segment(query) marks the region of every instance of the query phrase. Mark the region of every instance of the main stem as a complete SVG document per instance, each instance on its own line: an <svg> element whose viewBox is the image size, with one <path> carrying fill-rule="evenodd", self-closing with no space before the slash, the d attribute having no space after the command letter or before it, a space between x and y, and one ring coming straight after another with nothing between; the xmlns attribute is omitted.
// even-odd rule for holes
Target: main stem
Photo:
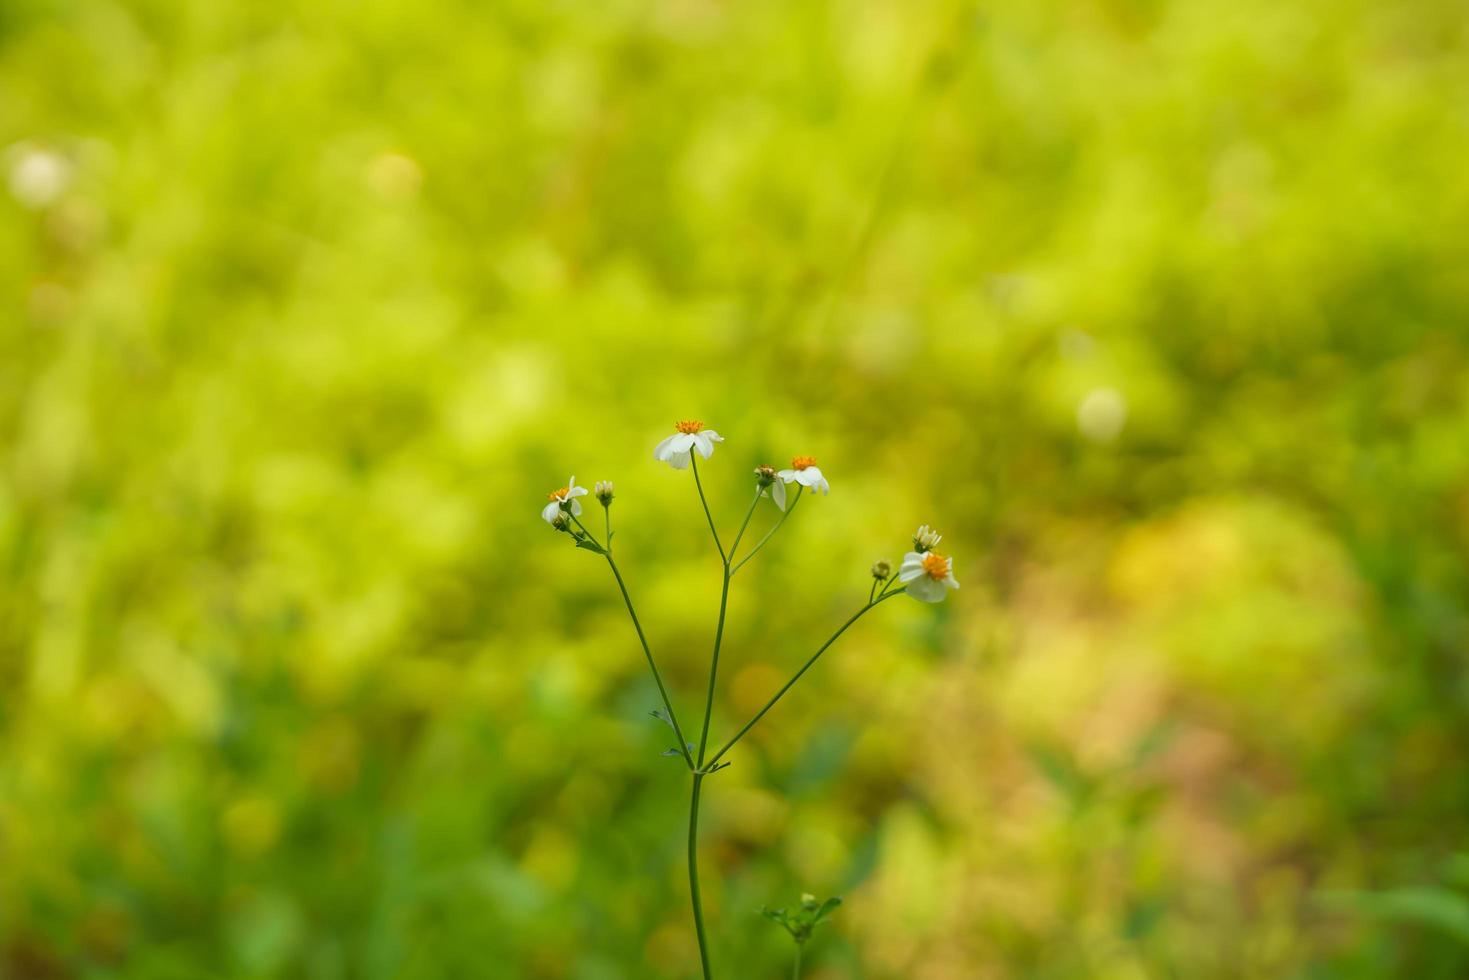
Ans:
<svg viewBox="0 0 1469 980"><path fill-rule="evenodd" d="M803 944L797 942L796 949L793 972L792 974L793 980L799 980L801 972L802 956Z"/></svg>
<svg viewBox="0 0 1469 980"><path fill-rule="evenodd" d="M748 526L760 496L757 489L729 552L724 552L698 476L697 460L691 456L697 490L722 562L722 584L719 614L711 662L704 717L698 750L698 764L694 766L689 823L688 858L691 898L704 980L712 980L707 940L705 933L697 866L697 825L702 783L705 774L702 761L707 748L709 730L712 717L712 704L716 685L719 659L726 619L729 587L732 574L730 562Z"/></svg>
<svg viewBox="0 0 1469 980"><path fill-rule="evenodd" d="M697 853L697 826L703 773L695 772L693 776L689 823L688 848L688 867L694 919L704 980L713 980L704 925L698 876Z"/></svg>

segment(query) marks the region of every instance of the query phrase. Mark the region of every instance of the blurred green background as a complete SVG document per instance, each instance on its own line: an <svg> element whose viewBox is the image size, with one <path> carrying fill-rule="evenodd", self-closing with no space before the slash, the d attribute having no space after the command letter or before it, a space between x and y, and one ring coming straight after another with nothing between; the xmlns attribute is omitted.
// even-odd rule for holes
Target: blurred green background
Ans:
<svg viewBox="0 0 1469 980"><path fill-rule="evenodd" d="M938 526L964 588L939 607L894 601L861 623L707 784L704 873L719 977L784 977L789 941L755 912L810 891L848 899L807 956L811 979L1469 976L1469 336L1469 18L1454 0L1048 0L986 4L652 0L268 4L7 0L0 11L0 938L4 978L690 978L696 969L682 859L688 779L648 712L658 701L605 564L547 530L537 511L566 477L617 480L620 559L688 726L696 724L720 578L689 477L650 459L675 418L701 417L727 437L703 475L726 528L742 514L754 464L813 453L831 480L737 581L713 737L723 740L865 596L873 559L898 559L920 521Z"/></svg>

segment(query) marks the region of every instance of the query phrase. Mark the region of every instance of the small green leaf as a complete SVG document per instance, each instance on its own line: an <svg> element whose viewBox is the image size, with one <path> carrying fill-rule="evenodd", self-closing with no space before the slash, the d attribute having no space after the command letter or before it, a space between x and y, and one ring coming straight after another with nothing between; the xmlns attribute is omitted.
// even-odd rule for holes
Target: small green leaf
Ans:
<svg viewBox="0 0 1469 980"><path fill-rule="evenodd" d="M588 537L579 537L576 542L576 547L592 551L598 554L606 554L605 550L596 542Z"/></svg>
<svg viewBox="0 0 1469 980"><path fill-rule="evenodd" d="M833 897L828 899L817 909L812 921L813 925L821 920L831 913L843 903L841 897Z"/></svg>

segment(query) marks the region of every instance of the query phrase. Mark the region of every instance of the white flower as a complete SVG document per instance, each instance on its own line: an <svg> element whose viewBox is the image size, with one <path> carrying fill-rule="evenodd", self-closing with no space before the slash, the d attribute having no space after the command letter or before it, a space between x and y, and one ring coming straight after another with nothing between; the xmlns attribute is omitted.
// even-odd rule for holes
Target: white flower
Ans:
<svg viewBox="0 0 1469 980"><path fill-rule="evenodd" d="M824 495L829 493L829 484L815 463L815 458L808 456L797 456L792 459L792 468L780 471L778 475L781 481L788 483L794 482L808 488L820 491Z"/></svg>
<svg viewBox="0 0 1469 980"><path fill-rule="evenodd" d="M959 584L952 574L952 559L933 551L923 552L914 551L906 554L898 572L898 580L906 585L906 592L917 600L933 603L942 601L948 588L959 589Z"/></svg>
<svg viewBox="0 0 1469 980"><path fill-rule="evenodd" d="M676 423L676 433L664 439L655 447L654 456L656 460L667 462L676 469L684 469L690 464L690 449L697 449L701 456L707 459L712 455L714 443L723 441L723 437L713 430L704 428L701 420L685 420Z"/></svg>
<svg viewBox="0 0 1469 980"><path fill-rule="evenodd" d="M760 496L770 495L780 510L785 511L787 496L784 482L778 479L775 469L771 466L763 464L755 469Z"/></svg>
<svg viewBox="0 0 1469 980"><path fill-rule="evenodd" d="M920 526L913 536L913 543L915 550L921 553L931 551L939 544L943 536L925 524Z"/></svg>
<svg viewBox="0 0 1469 980"><path fill-rule="evenodd" d="M563 504L569 502L571 516L579 516L582 511L580 503L575 498L588 494L587 488L577 486L573 475L565 487L556 490L548 494L549 503L542 510L543 519L554 525L556 516L562 509Z"/></svg>

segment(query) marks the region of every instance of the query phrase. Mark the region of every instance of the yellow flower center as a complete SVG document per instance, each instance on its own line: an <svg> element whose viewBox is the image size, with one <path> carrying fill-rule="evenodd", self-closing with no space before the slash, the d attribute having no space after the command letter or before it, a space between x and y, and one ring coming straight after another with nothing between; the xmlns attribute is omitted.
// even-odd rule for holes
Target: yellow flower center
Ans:
<svg viewBox="0 0 1469 980"><path fill-rule="evenodd" d="M816 461L814 457L808 456L797 456L792 458L792 468L798 470L802 470L816 465Z"/></svg>
<svg viewBox="0 0 1469 980"><path fill-rule="evenodd" d="M924 555L922 562L924 572L931 578L937 580L944 580L950 572L951 559L936 552L930 551Z"/></svg>
<svg viewBox="0 0 1469 980"><path fill-rule="evenodd" d="M566 500L570 491L570 487L563 487L548 494L548 500L560 502Z"/></svg>
<svg viewBox="0 0 1469 980"><path fill-rule="evenodd" d="M676 422L675 427L680 433L687 434L696 434L704 429L704 423L702 420L684 420Z"/></svg>

